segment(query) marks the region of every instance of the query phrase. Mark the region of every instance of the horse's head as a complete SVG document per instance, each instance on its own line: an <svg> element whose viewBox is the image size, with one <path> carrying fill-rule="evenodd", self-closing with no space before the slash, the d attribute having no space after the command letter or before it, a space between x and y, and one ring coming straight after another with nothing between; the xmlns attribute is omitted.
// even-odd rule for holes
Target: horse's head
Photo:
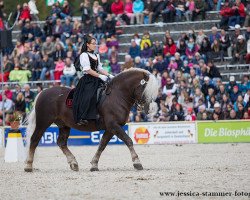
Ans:
<svg viewBox="0 0 250 200"><path fill-rule="evenodd" d="M130 69L123 72L119 75L122 79L124 84L124 87L128 93L127 97L127 101L130 101L141 107L143 107L145 112L148 113L150 103L156 99L158 92L158 86L157 81L154 75L152 75L149 71L141 69L137 69L133 68L134 69Z"/></svg>

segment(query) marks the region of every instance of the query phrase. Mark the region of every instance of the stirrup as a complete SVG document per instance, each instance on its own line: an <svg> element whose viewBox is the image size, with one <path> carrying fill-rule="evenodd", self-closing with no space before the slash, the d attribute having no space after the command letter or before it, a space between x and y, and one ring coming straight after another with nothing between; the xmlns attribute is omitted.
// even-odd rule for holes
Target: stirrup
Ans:
<svg viewBox="0 0 250 200"><path fill-rule="evenodd" d="M82 119L76 124L80 126L83 125L87 125L89 123L87 122L89 121Z"/></svg>

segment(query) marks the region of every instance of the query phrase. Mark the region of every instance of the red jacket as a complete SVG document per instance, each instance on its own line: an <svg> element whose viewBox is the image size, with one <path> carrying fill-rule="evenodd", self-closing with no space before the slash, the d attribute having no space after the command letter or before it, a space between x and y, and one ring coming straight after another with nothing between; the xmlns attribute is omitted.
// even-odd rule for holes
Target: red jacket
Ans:
<svg viewBox="0 0 250 200"><path fill-rule="evenodd" d="M244 4L243 3L239 3L241 4L238 6L238 11L240 16L242 17L246 17L245 8ZM235 9L232 10L235 11Z"/></svg>
<svg viewBox="0 0 250 200"><path fill-rule="evenodd" d="M124 12L124 5L122 1L120 0L116 3L117 2L114 2L112 3L111 8L112 13L116 15L121 14L125 13Z"/></svg>
<svg viewBox="0 0 250 200"><path fill-rule="evenodd" d="M31 19L31 17L29 8L24 8L21 12L21 13L19 18L23 20L29 19L30 21Z"/></svg>
<svg viewBox="0 0 250 200"><path fill-rule="evenodd" d="M170 45L172 46L167 45L165 46L163 52L165 56L167 53L170 53L171 57L172 55L173 57L176 52L176 48L177 49L175 44Z"/></svg>
<svg viewBox="0 0 250 200"><path fill-rule="evenodd" d="M233 16L233 9L232 11L231 7L223 7L220 12L220 15L224 17L228 17Z"/></svg>

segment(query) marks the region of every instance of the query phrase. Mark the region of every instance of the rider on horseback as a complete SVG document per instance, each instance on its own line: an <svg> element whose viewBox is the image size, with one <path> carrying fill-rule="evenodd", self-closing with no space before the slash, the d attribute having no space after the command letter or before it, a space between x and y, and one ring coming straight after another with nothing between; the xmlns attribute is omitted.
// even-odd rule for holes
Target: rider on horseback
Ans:
<svg viewBox="0 0 250 200"><path fill-rule="evenodd" d="M88 123L88 120L96 120L97 112L97 106L96 108L97 100L97 90L102 81L107 81L109 77L111 80L114 76L106 72L102 67L100 60L100 56L94 53L96 46L96 39L88 35L84 35L84 42L82 47L80 56L76 59L79 59L80 69L84 75L80 79L76 87L73 99L73 113L75 122L79 125L84 125ZM77 70L77 66L76 67Z"/></svg>

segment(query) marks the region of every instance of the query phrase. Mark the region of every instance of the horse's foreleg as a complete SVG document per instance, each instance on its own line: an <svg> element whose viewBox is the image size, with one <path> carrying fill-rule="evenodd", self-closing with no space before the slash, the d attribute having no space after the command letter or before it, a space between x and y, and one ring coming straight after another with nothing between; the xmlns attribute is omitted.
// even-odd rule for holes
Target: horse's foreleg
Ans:
<svg viewBox="0 0 250 200"><path fill-rule="evenodd" d="M112 129L112 133L114 134L126 144L130 151L133 163L134 168L140 170L142 170L143 169L142 164L141 164L138 156L134 149L132 140L131 139L122 128L121 126L117 125L113 125Z"/></svg>
<svg viewBox="0 0 250 200"><path fill-rule="evenodd" d="M68 164L69 162L70 168L74 171L79 171L78 163L77 162L74 155L71 152L68 148L67 143L68 138L70 133L70 128L68 127L60 127L59 130L59 134L58 138L57 143L60 148L65 155L67 159Z"/></svg>
<svg viewBox="0 0 250 200"><path fill-rule="evenodd" d="M90 170L91 171L99 171L98 166L99 159L101 155L101 154L106 147L108 143L113 136L113 134L107 131L105 131L100 142L100 145L99 143L98 149L93 158L91 162L92 166Z"/></svg>

